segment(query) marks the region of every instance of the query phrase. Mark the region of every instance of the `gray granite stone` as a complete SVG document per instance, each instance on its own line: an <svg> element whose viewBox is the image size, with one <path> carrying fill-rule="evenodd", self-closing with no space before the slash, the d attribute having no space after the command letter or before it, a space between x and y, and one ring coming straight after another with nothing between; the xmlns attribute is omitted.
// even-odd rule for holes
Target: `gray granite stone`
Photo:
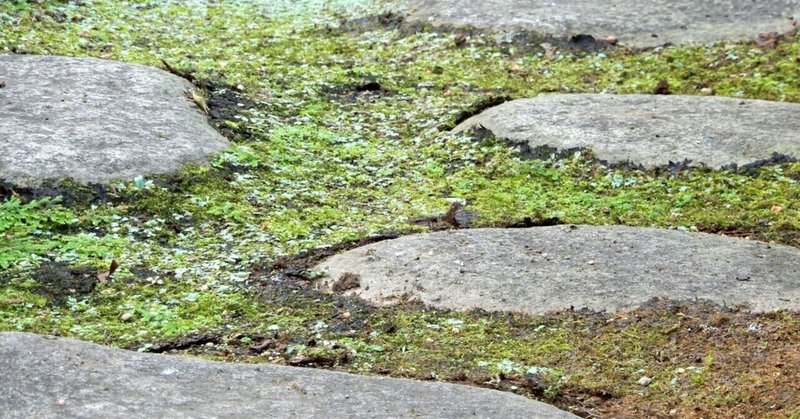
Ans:
<svg viewBox="0 0 800 419"><path fill-rule="evenodd" d="M208 124L207 118L187 96L193 87L188 81L159 69L105 60L31 55L0 55L0 79L5 85L0 90L0 179L25 187L38 186L46 180L60 180L70 177L82 183L101 183L116 179L130 180L137 176L174 172L187 163L205 164L208 156L225 148L229 143Z"/></svg>
<svg viewBox="0 0 800 419"><path fill-rule="evenodd" d="M597 158L614 163L627 162L647 166L662 166L672 162L692 161L692 165L705 165L716 168L734 165L747 166L772 157L774 153L800 159L800 104L716 97L658 95L623 95L575 94L571 95L545 95L534 98L509 101L470 118L457 126L453 132L467 131L475 127L483 127L500 138L535 149L542 147L562 151L578 148L593 150Z"/></svg>
<svg viewBox="0 0 800 419"><path fill-rule="evenodd" d="M746 305L757 312L784 309L800 310L800 249L784 246L708 234L661 229L618 226L555 226L524 229L481 229L457 230L410 236L375 243L336 255L316 266L329 274L316 285L326 290L345 273L359 275L359 286L345 292L379 304L390 304L404 298L416 299L436 307L461 310L476 308L537 314L574 308L613 312L635 308L655 297L683 300L703 299L726 305Z"/></svg>
<svg viewBox="0 0 800 419"><path fill-rule="evenodd" d="M665 44L704 43L727 40L755 39L759 33L784 32L790 28L792 17L800 17L800 0L776 0L764 1L742 0L620 0L613 1L583 0L562 0L558 1L530 0L404 0L410 12L407 20L442 25L470 26L487 29L524 29L558 38L566 38L579 34L591 35L601 40L614 35L622 45L638 47L651 47Z"/></svg>
<svg viewBox="0 0 800 419"><path fill-rule="evenodd" d="M279 366L270 364L231 364L168 355L139 353L77 341L20 333L0 333L0 417L9 418L266 418L367 418L414 417L447 418L477 417L490 418L577 418L552 406L509 393L452 384L363 376L320 370Z"/></svg>

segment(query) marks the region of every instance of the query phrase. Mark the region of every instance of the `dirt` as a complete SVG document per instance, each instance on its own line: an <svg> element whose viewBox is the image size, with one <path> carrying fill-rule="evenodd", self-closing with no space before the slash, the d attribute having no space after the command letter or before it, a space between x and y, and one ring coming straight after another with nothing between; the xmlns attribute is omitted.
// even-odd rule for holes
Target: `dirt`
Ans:
<svg viewBox="0 0 800 419"><path fill-rule="evenodd" d="M193 347L204 346L208 344L218 344L223 343L224 339L221 333L197 333L186 336L183 336L172 339L163 339L158 341L148 348L148 352L157 353L175 352L176 351L188 349ZM127 349L137 349L134 347L130 347Z"/></svg>
<svg viewBox="0 0 800 419"><path fill-rule="evenodd" d="M569 311L536 318L535 323L566 330L572 349L562 352L555 367L564 369L565 375L590 376L589 380L567 380L563 385L551 377L536 375L493 375L479 369L457 369L426 359L423 352L417 358L376 362L371 368L371 374L429 380L428 370L440 371L437 380L513 392L550 403L584 417L789 417L800 412L800 316L790 313L754 314L701 301L686 303L655 298L638 310L614 315L584 311ZM240 336L200 335L161 343L154 350L218 357L227 361L262 362L267 355L280 364L350 371L351 355L345 348L335 347L298 354L287 353L287 347L299 344L316 349L316 337L277 333L272 336L253 336L253 343L241 342ZM439 311L408 302L392 308L375 309L354 298L320 294L312 290L301 291L283 284L272 284L266 288L270 300L282 298L292 305L336 303L336 311L349 312L352 316L335 316L326 321L336 337L369 336L378 323L382 334L390 334L399 331L389 320L395 313L421 311L430 313ZM473 322L494 321L508 324L517 336L531 335L531 318L511 313L476 311L469 314ZM619 372L619 365L639 362L657 384L642 388L634 383L640 377ZM416 370L405 369L403 362L418 363ZM681 372L694 369L703 373Z"/></svg>
<svg viewBox="0 0 800 419"><path fill-rule="evenodd" d="M452 123L441 127L441 131L449 131L473 116L477 115L486 110L493 107L498 106L506 102L515 99L511 97L502 95L498 96L490 94L478 102L471 105L460 112Z"/></svg>
<svg viewBox="0 0 800 419"><path fill-rule="evenodd" d="M338 293L346 291L360 287L360 275L347 272L343 274L333 283L332 288L333 291Z"/></svg>
<svg viewBox="0 0 800 419"><path fill-rule="evenodd" d="M376 98L393 95L395 92L389 89L381 83L379 77L372 76L364 78L360 83L329 86L324 87L323 90L329 100L344 103L354 103L363 100L370 100Z"/></svg>
<svg viewBox="0 0 800 419"><path fill-rule="evenodd" d="M209 115L209 122L226 138L237 141L246 141L253 138L253 133L243 128L230 128L234 126L238 126L236 118L243 110L256 108L260 106L244 94L243 87L227 85L218 81L224 79L221 73L198 79L196 71L177 68L162 59L161 61L166 71L185 79L194 85L202 89L208 96L206 100L207 109L203 109ZM226 124L226 122L234 124Z"/></svg>
<svg viewBox="0 0 800 419"><path fill-rule="evenodd" d="M67 262L57 262L47 261L42 263L33 276L37 283L37 292L46 297L56 305L61 306L65 305L70 298L81 299L91 295L99 281L96 275L98 273L96 269L71 267Z"/></svg>
<svg viewBox="0 0 800 419"><path fill-rule="evenodd" d="M666 80L660 80L654 88L652 92L652 94L657 95L667 95L671 94L670 86Z"/></svg>
<svg viewBox="0 0 800 419"><path fill-rule="evenodd" d="M87 204L97 204L108 202L111 198L109 186L97 184L79 185L69 181L57 182L55 181L45 182L40 186L33 188L20 188L7 181L0 179L0 199L4 200L10 197L16 197L24 202L28 202L48 197L62 196L62 204L68 207Z"/></svg>
<svg viewBox="0 0 800 419"><path fill-rule="evenodd" d="M113 278L113 272L109 275L109 268L101 269L89 267L73 267L68 262L56 261L44 261L32 275L37 284L34 290L57 306L63 306L72 298L79 301L90 296L94 293L103 273L107 274L106 280ZM129 271L133 274L133 278L128 278L124 281L130 283L157 275L146 267L137 265L128 267Z"/></svg>
<svg viewBox="0 0 800 419"><path fill-rule="evenodd" d="M386 233L354 241L346 242L332 246L303 252L295 256L278 258L274 261L267 261L256 265L249 279L258 284L281 283L289 281L309 286L316 278L312 268L324 259L341 252L385 240L398 238L403 233Z"/></svg>
<svg viewBox="0 0 800 419"><path fill-rule="evenodd" d="M668 403L653 403L648 389L638 392L624 391L614 387L590 387L568 384L552 396L544 394L549 383L538 377L506 377L498 383L492 377L465 372L440 378L457 383L509 390L515 385L527 396L542 399L586 417L663 417L728 416L755 417L770 412L778 416L799 414L800 392L800 331L780 319L784 314L753 315L703 303L683 304L659 300L622 317L611 317L595 313L561 313L548 316L546 321L568 327L576 317L592 325L590 334L576 355L586 359L573 361L577 371L589 370L587 360L604 361L615 354L600 353L591 345L598 337L611 336L631 324L648 329L673 327L664 319L681 312L681 326L669 332L669 345L662 347L656 342L643 342L659 365L675 366L700 365L709 353L716 354L717 364L707 379L712 393L695 397L722 397L747 399L746 403L735 406L727 405L710 412L707 407L688 407L679 393ZM375 309L355 298L336 296L322 296L306 288L314 279L312 267L332 254L384 240L396 238L405 233L389 233L357 241L345 243L262 264L254 269L250 278L261 284L262 297L302 305L306 296L332 300L344 311L354 314L349 318L338 317L329 321L331 330L342 335L349 333L369 334ZM221 332L193 335L157 342L149 352L187 352L225 357L229 360L250 360L268 350L281 352L291 343L303 343L313 347L310 340L291 341L285 336L259 336L255 345L242 343L236 336L226 336ZM97 269L75 268L64 262L44 262L33 276L38 283L37 291L58 305L63 305L72 297L78 299L91 295L97 284ZM196 82L211 94L208 102L212 122L229 138L247 139L252 133L223 127L223 121L234 121L243 107L255 106L233 87L210 82ZM15 189L11 185L1 184L0 198L15 194L28 200L63 194L67 205L113 199L106 188L99 186L53 186L31 190ZM301 366L318 366L347 371L348 357L346 352L335 352L331 354L282 359L286 364ZM347 87L350 95L386 94L383 87L378 81L367 81L361 85ZM534 214L507 227L526 227L560 224L560 220ZM755 170L759 167L796 160L777 155L739 170ZM482 110L508 98L490 98L464 113L464 119ZM340 279L336 282L343 291L358 286L358 277L354 276ZM556 150L522 150L522 154L531 158L544 158ZM673 173L690 169L687 161L659 169ZM475 318L514 317L507 313L476 313ZM399 375L389 367L376 366L372 372L378 374ZM398 306L395 310L422 310L422 306L408 304ZM525 326L513 321L511 326L526 334ZM753 325L761 325L760 332L749 332ZM448 216L431 218L441 223ZM429 379L425 374L410 378ZM391 334L393 325L382 330ZM172 182L166 177L163 182L169 186ZM748 232L731 232L731 234L752 234ZM711 406L707 401L696 406Z"/></svg>

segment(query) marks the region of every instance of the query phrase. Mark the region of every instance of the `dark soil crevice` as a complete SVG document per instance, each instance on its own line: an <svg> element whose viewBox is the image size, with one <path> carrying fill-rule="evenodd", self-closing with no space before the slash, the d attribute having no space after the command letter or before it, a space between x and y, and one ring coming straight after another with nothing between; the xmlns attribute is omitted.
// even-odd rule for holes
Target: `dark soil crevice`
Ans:
<svg viewBox="0 0 800 419"><path fill-rule="evenodd" d="M206 102L209 121L222 135L231 140L242 141L253 138L254 133L240 127L236 120L241 111L247 109L257 108L258 104L250 99L236 86L228 85L219 81L224 79L224 74L216 74L212 77L199 78L196 71L175 68L166 61L161 59L166 71L185 79L208 94Z"/></svg>
<svg viewBox="0 0 800 419"><path fill-rule="evenodd" d="M17 198L24 202L28 202L48 197L62 196L62 205L69 207L103 203L111 200L111 193L110 189L107 185L91 183L85 185L77 183L71 180L65 180L61 181L51 180L42 182L40 186L32 187L20 187L4 179L0 179L0 199L4 200L13 197Z"/></svg>
<svg viewBox="0 0 800 419"><path fill-rule="evenodd" d="M354 103L361 100L394 95L395 92L387 87L381 82L379 77L373 76L362 78L360 82L339 85L327 86L323 86L322 92L327 96L328 100L335 101L342 103Z"/></svg>
<svg viewBox="0 0 800 419"><path fill-rule="evenodd" d="M99 281L97 277L97 270L92 268L78 267L73 267L65 262L53 262L47 261L42 263L32 276L37 283L36 291L47 298L56 306L62 306L66 304L70 298L81 299L89 296L93 293L96 286Z"/></svg>
<svg viewBox="0 0 800 419"><path fill-rule="evenodd" d="M458 113L453 123L442 126L440 130L445 131L451 130L461 123L474 116L479 114L488 109L497 106L514 99L513 97L502 95L499 96L489 95Z"/></svg>
<svg viewBox="0 0 800 419"><path fill-rule="evenodd" d="M58 261L44 261L32 274L32 278L37 282L34 291L45 297L56 306L63 306L72 298L79 300L92 296L100 280L99 275L106 273L105 280L113 278L114 272L108 268L102 269L91 267L73 266L66 262ZM125 282L129 284L156 275L153 271L142 265L130 265L128 269L134 278L126 278ZM0 277L0 284L7 280ZM126 260L121 262L126 265Z"/></svg>
<svg viewBox="0 0 800 419"><path fill-rule="evenodd" d="M205 345L208 343L217 344L223 343L224 339L222 335L218 333L198 333L190 335L179 337L178 338L161 340L155 343L152 347L148 348L147 352L156 353L163 353L172 351L185 350L194 347Z"/></svg>
<svg viewBox="0 0 800 419"><path fill-rule="evenodd" d="M289 281L309 284L316 278L312 268L324 259L340 252L387 240L398 238L403 233L385 233L355 241L351 241L300 253L294 256L282 257L274 261L257 264L253 269L250 279L255 283L267 284L272 283L281 283Z"/></svg>

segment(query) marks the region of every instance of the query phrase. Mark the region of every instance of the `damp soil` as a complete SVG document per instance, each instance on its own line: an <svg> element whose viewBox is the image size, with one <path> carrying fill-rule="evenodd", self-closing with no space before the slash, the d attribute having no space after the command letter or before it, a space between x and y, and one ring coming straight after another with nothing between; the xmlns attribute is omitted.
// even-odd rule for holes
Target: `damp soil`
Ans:
<svg viewBox="0 0 800 419"><path fill-rule="evenodd" d="M354 103L365 100L369 101L378 98L392 96L395 92L388 88L381 82L381 78L376 76L364 77L360 82L348 84L328 86L323 86L322 91L326 96L328 100L343 103Z"/></svg>
<svg viewBox="0 0 800 419"><path fill-rule="evenodd" d="M386 240L395 239L401 236L401 232L391 232L365 238L360 240L341 243L333 246L325 247L303 252L293 256L282 257L272 261L267 261L256 265L253 269L250 278L254 283L264 284L289 282L301 284L305 287L309 286L317 277L314 272L313 267L325 259L338 253Z"/></svg>
<svg viewBox="0 0 800 419"><path fill-rule="evenodd" d="M85 298L92 294L96 286L99 281L97 277L97 270L92 268L71 267L67 262L57 262L47 261L42 263L32 276L37 283L36 291L40 294L44 296L56 306L63 306L72 298L78 300Z"/></svg>
<svg viewBox="0 0 800 419"><path fill-rule="evenodd" d="M37 293L45 297L52 304L56 306L63 306L73 299L79 301L91 296L95 291L102 278L106 280L111 280L118 265L110 270L106 270L89 267L72 266L68 262L60 261L43 261L40 265L32 274L32 278L36 283L33 289ZM156 276L154 272L146 267L137 265L128 267L132 276L126 278L126 283L132 283ZM0 278L0 286L5 279ZM112 266L117 262L111 262Z"/></svg>
<svg viewBox="0 0 800 419"><path fill-rule="evenodd" d="M458 344L458 337L452 342L428 346L414 355L387 357L373 363L368 374L427 380L431 379L430 370L438 371L436 380L512 392L549 403L583 417L760 417L764 415L792 416L800 406L800 313L754 314L701 301L681 302L655 298L637 310L613 315L588 311L568 311L535 317L503 312L472 311L467 315L470 322L493 322L507 324L516 337L534 336L537 323L565 331L573 348L555 356L557 366L568 375L595 376L594 383L563 381L542 374L494 373L479 368L467 369L456 366L438 353ZM284 333L253 335L245 341L241 333L227 335L221 332L186 337L158 343L151 351L189 354L240 362L265 362L352 372L354 355L341 346L323 347L318 337L310 333ZM355 298L320 293L273 283L265 286L263 298L281 299L294 306L335 303L335 312L349 315L333 315L326 320L332 339L354 338L369 342L371 336L413 333L392 321L405 313L445 318L452 312L432 309L416 303L402 303L394 307L374 308ZM641 374L618 373L619 367L632 362L642 365ZM746 397L747 403L720 403L715 408L706 400L716 398L724 400ZM647 374L654 380L650 386L641 386L635 381ZM299 355L288 348L303 345L308 351ZM685 397L697 398L697 403L685 403ZM407 362L422 368L408 370ZM474 348L475 356L480 357L481 348Z"/></svg>

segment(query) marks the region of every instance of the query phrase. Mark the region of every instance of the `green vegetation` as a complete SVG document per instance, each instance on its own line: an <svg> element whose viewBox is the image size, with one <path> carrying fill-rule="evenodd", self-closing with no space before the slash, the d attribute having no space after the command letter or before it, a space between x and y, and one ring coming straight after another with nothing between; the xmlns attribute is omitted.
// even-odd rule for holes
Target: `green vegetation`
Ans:
<svg viewBox="0 0 800 419"><path fill-rule="evenodd" d="M82 191L67 204L55 197L32 200L9 196L0 205L0 329L52 333L142 350L164 349L179 338L212 335L213 346L190 346L189 351L222 359L323 365L355 372L450 380L502 388L542 398L585 414L640 415L688 414L734 416L790 415L799 411L798 371L776 371L774 364L800 365L796 314L753 316L710 307L647 308L615 317L570 313L541 317L477 313L447 313L414 306L374 309L348 299L296 290L286 285L252 284L251 271L258 262L389 231L420 230L408 220L445 211L448 197L463 198L478 215L476 226L501 226L526 218L576 223L672 227L726 233L800 246L800 163L773 165L750 173L698 170L670 174L602 167L585 154L549 161L526 161L500 141L451 135L445 129L477 104L497 97L526 98L545 92L648 93L664 79L672 92L800 102L800 41L762 50L751 43L674 47L637 52L618 49L588 55L561 51L551 58L496 44L493 35L474 35L457 47L454 34L426 31L410 34L376 25L371 31L351 32L341 21L385 10L376 2L262 1L46 0L3 2L0 6L0 52L100 57L162 67L161 59L211 85L211 96L239 97L234 116L218 122L236 142L207 168L190 167L172 177L125 179L110 186L106 198ZM64 288L65 302L57 305L42 289L42 275L53 270L102 273L114 259L121 265L108 283L96 283L86 293ZM770 399L762 388L776 388L789 397ZM655 380L646 390L635 384L644 373ZM357 87L376 80L382 89L362 92ZM758 324L763 334L747 331ZM81 188L65 184L67 193ZM266 342L257 352L249 346Z"/></svg>

